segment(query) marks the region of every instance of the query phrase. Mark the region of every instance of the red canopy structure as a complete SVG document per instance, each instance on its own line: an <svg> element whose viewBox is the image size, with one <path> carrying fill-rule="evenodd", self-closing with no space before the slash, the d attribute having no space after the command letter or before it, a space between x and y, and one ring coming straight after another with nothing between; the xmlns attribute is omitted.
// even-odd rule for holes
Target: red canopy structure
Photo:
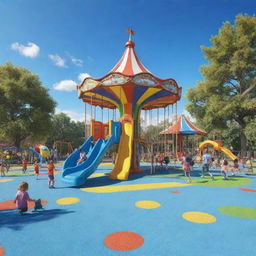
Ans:
<svg viewBox="0 0 256 256"><path fill-rule="evenodd" d="M184 114L180 115L177 121L167 129L166 130L161 132L160 134L177 134L177 145L176 143L177 148L177 152L182 152L183 146L183 136L186 135L192 135L197 134L204 135L208 134L204 131L203 131L196 126L188 119L187 119Z"/></svg>
<svg viewBox="0 0 256 256"><path fill-rule="evenodd" d="M189 135L198 134L204 135L208 134L197 127L189 120L182 114L174 124L164 131L163 131L159 134L176 134Z"/></svg>

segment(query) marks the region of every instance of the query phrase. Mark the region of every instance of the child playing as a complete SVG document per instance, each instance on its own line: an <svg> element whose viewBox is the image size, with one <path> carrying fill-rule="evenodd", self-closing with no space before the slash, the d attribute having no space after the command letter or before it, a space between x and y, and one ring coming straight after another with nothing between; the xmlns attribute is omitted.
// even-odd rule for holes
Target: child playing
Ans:
<svg viewBox="0 0 256 256"><path fill-rule="evenodd" d="M14 204L15 202L18 209L21 215L25 213L28 209L28 205L27 202L30 201L36 201L32 199L30 199L28 192L27 194L28 187L28 183L26 182L21 182L18 187L18 191L14 200Z"/></svg>
<svg viewBox="0 0 256 256"><path fill-rule="evenodd" d="M35 161L34 165L34 169L36 177L36 179L38 179L39 173L39 165L38 161Z"/></svg>
<svg viewBox="0 0 256 256"><path fill-rule="evenodd" d="M224 177L223 179L225 180L228 180L228 167L229 169L228 161L226 160L224 160L222 165L221 168L221 174L223 171Z"/></svg>
<svg viewBox="0 0 256 256"><path fill-rule="evenodd" d="M187 156L186 158L185 156L185 160L183 164L183 165L185 176L189 179L188 182L188 183L192 183L192 180L190 175L191 167L192 158L190 154L190 152Z"/></svg>
<svg viewBox="0 0 256 256"><path fill-rule="evenodd" d="M50 188L54 188L54 182L55 184L54 177L54 173L55 167L52 160L51 160L47 167L48 169L48 187Z"/></svg>
<svg viewBox="0 0 256 256"><path fill-rule="evenodd" d="M238 175L239 169L238 159L235 159L233 162L234 164L231 171L232 172L232 176L234 176L236 172Z"/></svg>
<svg viewBox="0 0 256 256"><path fill-rule="evenodd" d="M87 159L86 154L86 153L83 149L81 150L80 151L80 157L77 162L77 165L81 164L83 162Z"/></svg>
<svg viewBox="0 0 256 256"><path fill-rule="evenodd" d="M27 160L25 157L22 161L22 169L23 173L26 173L27 167Z"/></svg>
<svg viewBox="0 0 256 256"><path fill-rule="evenodd" d="M1 162L0 163L0 170L1 176L5 176L4 164Z"/></svg>

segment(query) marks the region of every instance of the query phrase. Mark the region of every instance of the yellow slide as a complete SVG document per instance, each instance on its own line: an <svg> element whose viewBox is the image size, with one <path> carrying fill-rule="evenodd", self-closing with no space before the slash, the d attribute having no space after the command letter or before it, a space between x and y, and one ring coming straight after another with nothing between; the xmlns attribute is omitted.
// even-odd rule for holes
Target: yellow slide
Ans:
<svg viewBox="0 0 256 256"><path fill-rule="evenodd" d="M129 122L126 122L122 124L122 134L120 138L120 142L118 150L118 153L116 161L114 168L110 174L110 176L109 174L110 179L127 180L128 178L129 172L131 165L132 150L133 132L133 124Z"/></svg>
<svg viewBox="0 0 256 256"><path fill-rule="evenodd" d="M228 149L224 147L220 147L220 150L225 154L231 159L234 160L238 158Z"/></svg>
<svg viewBox="0 0 256 256"><path fill-rule="evenodd" d="M201 150L208 145L212 145L214 149L215 150L219 150L221 151L229 157L230 159L235 160L237 157L228 149L224 147L222 147L222 143L220 142L213 141L209 140L207 140L203 142L199 145L199 149Z"/></svg>

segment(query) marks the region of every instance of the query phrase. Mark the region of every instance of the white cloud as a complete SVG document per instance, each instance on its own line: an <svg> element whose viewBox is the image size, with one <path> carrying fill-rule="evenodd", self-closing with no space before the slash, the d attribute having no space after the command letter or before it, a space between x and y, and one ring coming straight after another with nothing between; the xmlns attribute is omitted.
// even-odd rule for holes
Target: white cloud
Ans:
<svg viewBox="0 0 256 256"><path fill-rule="evenodd" d="M81 73L80 75L79 73L78 80L81 82L83 82L84 79L88 77L89 77L91 76L87 73Z"/></svg>
<svg viewBox="0 0 256 256"><path fill-rule="evenodd" d="M72 119L70 120L77 121L83 122L84 120L84 113L77 112L69 110L65 110L59 109L57 108L55 111L56 114L63 113L70 117ZM90 121L90 119L89 115L86 115L87 122L89 119Z"/></svg>
<svg viewBox="0 0 256 256"><path fill-rule="evenodd" d="M72 56L70 56L72 63L76 65L77 66L82 67L83 65L83 60L76 58Z"/></svg>
<svg viewBox="0 0 256 256"><path fill-rule="evenodd" d="M48 57L53 61L56 66L61 67L66 67L65 62L66 62L65 59L61 58L59 55L55 54L56 55L52 54L49 54Z"/></svg>
<svg viewBox="0 0 256 256"><path fill-rule="evenodd" d="M76 90L77 83L75 81L71 80L63 80L59 82L54 84L53 87L55 90L64 91L72 91Z"/></svg>
<svg viewBox="0 0 256 256"><path fill-rule="evenodd" d="M17 42L11 44L11 49L14 50L18 51L20 54L26 57L34 58L38 56L40 51L40 47L37 45L31 42L29 42L28 41L27 46L25 46Z"/></svg>

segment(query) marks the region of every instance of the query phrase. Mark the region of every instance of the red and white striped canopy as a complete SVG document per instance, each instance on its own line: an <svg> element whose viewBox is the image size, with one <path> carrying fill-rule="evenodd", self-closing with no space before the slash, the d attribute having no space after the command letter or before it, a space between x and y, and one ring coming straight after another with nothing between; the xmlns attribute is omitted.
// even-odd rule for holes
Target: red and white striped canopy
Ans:
<svg viewBox="0 0 256 256"><path fill-rule="evenodd" d="M197 127L183 115L181 115L176 122L172 125L166 130L161 132L160 134L180 134L187 135L198 134L204 135L208 134Z"/></svg>
<svg viewBox="0 0 256 256"><path fill-rule="evenodd" d="M118 72L123 74L124 75L129 76L133 76L140 73L150 73L151 75L151 72L145 68L143 64L141 63L134 50L135 44L133 41L128 41L126 44L126 48L124 53L122 57L116 65L109 73L114 73Z"/></svg>

